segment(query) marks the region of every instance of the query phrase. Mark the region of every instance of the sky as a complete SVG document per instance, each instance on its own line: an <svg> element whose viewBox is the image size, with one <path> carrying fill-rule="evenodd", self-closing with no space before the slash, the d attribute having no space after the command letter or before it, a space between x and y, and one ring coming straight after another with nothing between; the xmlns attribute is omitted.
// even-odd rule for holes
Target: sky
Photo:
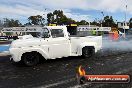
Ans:
<svg viewBox="0 0 132 88"><path fill-rule="evenodd" d="M127 22L132 16L132 0L0 0L0 19L5 18L11 18L20 20L20 22L24 24L25 23L29 20L26 19L30 16L37 15L41 15L44 17L46 17L46 14L55 10L63 10L65 15L68 17L73 19L77 21L84 20L88 21L99 20L103 19L103 16L101 12L103 12L105 17L107 15L113 16L114 20L119 22L123 22L125 19L125 11L127 14ZM127 11L126 8L126 4L127 6Z"/></svg>

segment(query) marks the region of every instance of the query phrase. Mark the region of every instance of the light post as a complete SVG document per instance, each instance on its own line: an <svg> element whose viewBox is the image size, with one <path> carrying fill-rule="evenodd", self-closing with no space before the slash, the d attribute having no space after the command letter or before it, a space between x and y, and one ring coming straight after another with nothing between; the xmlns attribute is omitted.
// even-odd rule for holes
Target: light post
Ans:
<svg viewBox="0 0 132 88"><path fill-rule="evenodd" d="M127 22L126 23L127 17L127 1L125 0L126 1L125 8L125 21L123 23L124 33L124 37L126 35L126 31L124 30L126 30ZM125 26L125 27L124 28L124 26Z"/></svg>
<svg viewBox="0 0 132 88"><path fill-rule="evenodd" d="M118 29L118 24L117 19L115 25Z"/></svg>
<svg viewBox="0 0 132 88"><path fill-rule="evenodd" d="M127 25L127 21L126 23L127 15L127 5L126 3L126 7L125 16L125 28ZM125 29L126 30L124 27L124 34L126 35L125 31L126 33Z"/></svg>
<svg viewBox="0 0 132 88"><path fill-rule="evenodd" d="M90 28L90 25L89 16L85 16L88 18L87 20Z"/></svg>
<svg viewBox="0 0 132 88"><path fill-rule="evenodd" d="M101 12L102 15L101 26L102 27L103 20L104 16L104 14L105 13Z"/></svg>
<svg viewBox="0 0 132 88"><path fill-rule="evenodd" d="M126 7L125 16L125 25L127 25L126 21L127 17L127 5L126 3Z"/></svg>
<svg viewBox="0 0 132 88"><path fill-rule="evenodd" d="M99 18L91 17L93 18L94 18L94 19L96 23L95 25L98 26L99 20Z"/></svg>
<svg viewBox="0 0 132 88"><path fill-rule="evenodd" d="M89 28L90 26L90 21L88 22L89 24Z"/></svg>
<svg viewBox="0 0 132 88"><path fill-rule="evenodd" d="M46 27L47 23L47 21L46 23L47 19L47 12L46 14L47 9L45 9L45 14L43 14L45 17L45 23L44 21Z"/></svg>

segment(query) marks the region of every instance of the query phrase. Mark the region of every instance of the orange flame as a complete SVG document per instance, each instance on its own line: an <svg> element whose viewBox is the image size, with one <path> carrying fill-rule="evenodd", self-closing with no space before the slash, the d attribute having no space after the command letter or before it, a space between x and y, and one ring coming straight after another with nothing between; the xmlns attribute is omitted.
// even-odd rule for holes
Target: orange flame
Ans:
<svg viewBox="0 0 132 88"><path fill-rule="evenodd" d="M79 66L79 67L78 71L80 76L84 76L86 74L84 68L83 70L82 66Z"/></svg>

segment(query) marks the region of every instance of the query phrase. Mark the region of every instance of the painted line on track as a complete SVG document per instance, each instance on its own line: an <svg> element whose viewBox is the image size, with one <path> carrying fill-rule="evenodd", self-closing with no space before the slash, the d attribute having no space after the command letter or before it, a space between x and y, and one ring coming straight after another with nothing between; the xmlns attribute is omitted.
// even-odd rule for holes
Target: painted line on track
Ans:
<svg viewBox="0 0 132 88"><path fill-rule="evenodd" d="M77 78L73 78L66 80L57 82L52 84L45 85L40 87L36 87L39 88L46 88L53 87L63 84L70 82L75 80Z"/></svg>

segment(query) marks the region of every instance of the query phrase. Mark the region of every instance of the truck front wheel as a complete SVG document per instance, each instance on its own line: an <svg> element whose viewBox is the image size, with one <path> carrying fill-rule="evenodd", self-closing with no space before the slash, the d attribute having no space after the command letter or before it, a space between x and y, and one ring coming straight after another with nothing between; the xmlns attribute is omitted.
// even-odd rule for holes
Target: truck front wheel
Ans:
<svg viewBox="0 0 132 88"><path fill-rule="evenodd" d="M23 53L22 59L23 63L27 66L36 66L34 65L38 64L39 60L39 55L35 52L29 52L24 54Z"/></svg>
<svg viewBox="0 0 132 88"><path fill-rule="evenodd" d="M95 48L92 46L87 46L83 48L82 51L82 56L86 58L88 58L92 57L95 53Z"/></svg>

